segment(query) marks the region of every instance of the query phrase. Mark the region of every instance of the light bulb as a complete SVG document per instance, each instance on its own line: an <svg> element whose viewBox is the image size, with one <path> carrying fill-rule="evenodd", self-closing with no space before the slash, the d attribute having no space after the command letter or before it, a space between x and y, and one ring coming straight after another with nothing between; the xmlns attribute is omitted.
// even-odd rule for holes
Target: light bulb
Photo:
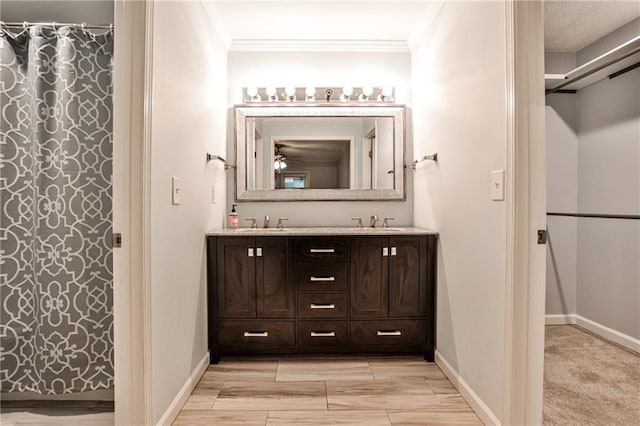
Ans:
<svg viewBox="0 0 640 426"><path fill-rule="evenodd" d="M352 95L353 91L353 87L348 86L344 86L342 90L343 94L348 97Z"/></svg>
<svg viewBox="0 0 640 426"><path fill-rule="evenodd" d="M305 93L307 97L315 97L315 93L316 91L315 87L308 86L305 90Z"/></svg>
<svg viewBox="0 0 640 426"><path fill-rule="evenodd" d="M373 88L370 86L363 86L362 91L363 94L368 97L373 93Z"/></svg>
<svg viewBox="0 0 640 426"><path fill-rule="evenodd" d="M272 97L276 95L276 88L272 86L270 86L266 88L266 94L270 97Z"/></svg>
<svg viewBox="0 0 640 426"><path fill-rule="evenodd" d="M393 92L393 87L389 86L384 86L382 90L382 95L386 97L388 97L392 96Z"/></svg>
<svg viewBox="0 0 640 426"><path fill-rule="evenodd" d="M247 95L252 98L256 97L258 93L258 91L257 87L248 87L246 90Z"/></svg>
<svg viewBox="0 0 640 426"><path fill-rule="evenodd" d="M285 88L285 92L287 96L295 96L296 91L294 86L289 86Z"/></svg>

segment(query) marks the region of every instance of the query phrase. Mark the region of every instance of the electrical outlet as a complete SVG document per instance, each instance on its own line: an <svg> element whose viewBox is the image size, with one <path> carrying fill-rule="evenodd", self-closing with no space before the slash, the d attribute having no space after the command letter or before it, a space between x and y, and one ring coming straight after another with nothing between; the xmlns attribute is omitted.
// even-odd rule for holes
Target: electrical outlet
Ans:
<svg viewBox="0 0 640 426"><path fill-rule="evenodd" d="M491 172L491 199L496 201L500 201L504 200L504 170L496 170Z"/></svg>
<svg viewBox="0 0 640 426"><path fill-rule="evenodd" d="M179 205L181 202L181 193L182 191L180 182L180 178L176 177L172 177L172 204L175 205Z"/></svg>

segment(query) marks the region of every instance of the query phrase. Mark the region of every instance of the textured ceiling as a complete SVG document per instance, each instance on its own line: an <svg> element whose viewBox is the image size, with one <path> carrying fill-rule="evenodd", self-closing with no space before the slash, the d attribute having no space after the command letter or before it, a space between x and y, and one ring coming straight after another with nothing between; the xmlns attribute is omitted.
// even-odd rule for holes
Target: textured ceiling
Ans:
<svg viewBox="0 0 640 426"><path fill-rule="evenodd" d="M545 1L544 14L545 51L552 52L576 52L632 20L640 16L640 1L635 0L619 1L612 0L602 1L581 1L571 0L555 1Z"/></svg>

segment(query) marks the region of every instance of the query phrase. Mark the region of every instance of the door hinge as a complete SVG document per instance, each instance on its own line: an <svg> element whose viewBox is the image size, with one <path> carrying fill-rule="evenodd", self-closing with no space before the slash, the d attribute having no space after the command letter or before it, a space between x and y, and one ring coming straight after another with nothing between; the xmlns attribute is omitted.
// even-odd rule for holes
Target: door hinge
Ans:
<svg viewBox="0 0 640 426"><path fill-rule="evenodd" d="M122 234L120 233L113 233L112 238L112 247L115 248L121 248L122 246Z"/></svg>
<svg viewBox="0 0 640 426"><path fill-rule="evenodd" d="M547 243L547 230L538 230L537 233L537 241L539 245L543 245Z"/></svg>

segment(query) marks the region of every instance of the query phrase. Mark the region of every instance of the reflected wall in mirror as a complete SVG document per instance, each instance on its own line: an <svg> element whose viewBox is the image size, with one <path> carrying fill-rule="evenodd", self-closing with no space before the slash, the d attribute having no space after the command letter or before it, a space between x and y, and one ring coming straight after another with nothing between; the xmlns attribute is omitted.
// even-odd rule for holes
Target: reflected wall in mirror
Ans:
<svg viewBox="0 0 640 426"><path fill-rule="evenodd" d="M316 106L236 106L236 199L260 201L283 200L396 200L405 198L404 177L404 106L343 106L320 105Z"/></svg>

